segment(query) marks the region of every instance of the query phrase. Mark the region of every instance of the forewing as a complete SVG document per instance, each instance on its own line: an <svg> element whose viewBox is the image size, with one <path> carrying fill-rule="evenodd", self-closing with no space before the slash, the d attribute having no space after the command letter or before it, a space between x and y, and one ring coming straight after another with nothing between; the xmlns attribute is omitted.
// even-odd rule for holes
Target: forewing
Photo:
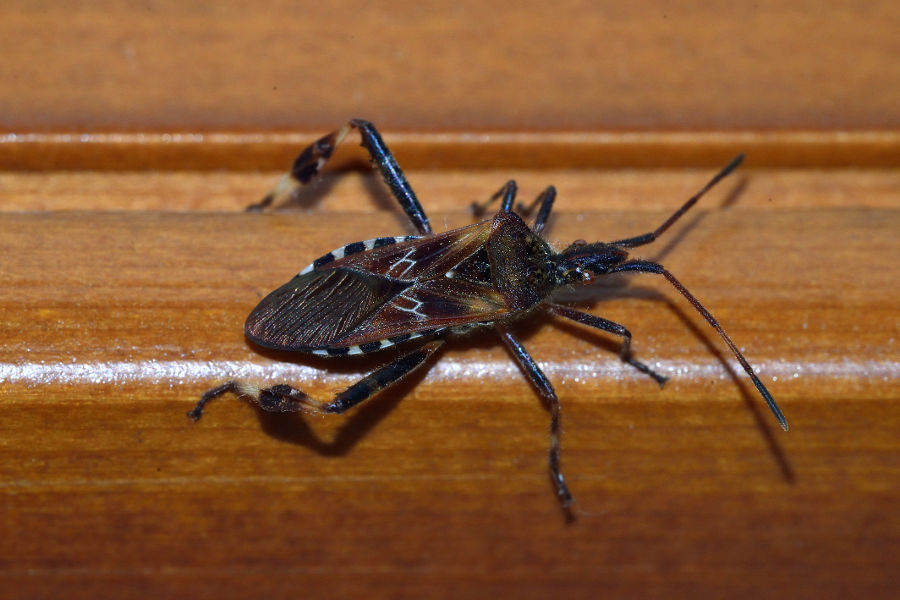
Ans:
<svg viewBox="0 0 900 600"><path fill-rule="evenodd" d="M306 350L334 346L368 318L383 305L409 286L410 284L353 270L339 268L299 275L267 296L249 315L245 324L246 335L254 342L264 347L287 350Z"/></svg>
<svg viewBox="0 0 900 600"><path fill-rule="evenodd" d="M425 280L412 284L378 309L368 321L340 341L342 345L351 346L389 339L409 333L417 333L428 330L449 328L497 320L508 314L509 308L503 296L492 288L466 281L443 277L439 279Z"/></svg>
<svg viewBox="0 0 900 600"><path fill-rule="evenodd" d="M360 345L427 331L496 320L509 311L506 301L490 284L490 273L484 246L490 234L491 221L480 223L434 235L381 245L374 243L398 238L378 238L367 251L349 252L366 246L366 242L351 244L320 259L289 282L266 297L249 316L245 325L246 335L257 344L276 349L306 351Z"/></svg>
<svg viewBox="0 0 900 600"><path fill-rule="evenodd" d="M433 235L401 242L388 246L381 247L362 253L346 256L316 269L350 268L364 272L400 280L417 282L423 280L443 278L448 271L471 255L484 245L490 234L491 221L479 223Z"/></svg>

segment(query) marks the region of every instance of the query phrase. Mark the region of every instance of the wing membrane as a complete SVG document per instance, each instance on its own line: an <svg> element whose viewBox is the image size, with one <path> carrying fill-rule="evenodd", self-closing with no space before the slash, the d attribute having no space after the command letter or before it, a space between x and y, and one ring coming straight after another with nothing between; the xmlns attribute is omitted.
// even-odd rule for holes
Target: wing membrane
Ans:
<svg viewBox="0 0 900 600"><path fill-rule="evenodd" d="M274 349L305 350L331 346L368 318L380 307L408 287L407 283L345 269L333 269L322 272L313 272L296 277L267 296L248 317L245 326L246 335L257 344Z"/></svg>
<svg viewBox="0 0 900 600"><path fill-rule="evenodd" d="M502 295L490 286L490 268L483 248L491 232L491 221L485 222L426 237L403 241L334 259L296 277L266 297L249 316L245 325L246 335L257 344L276 349L307 351L350 346L388 339L400 335L495 320L508 312L509 308ZM459 278L455 278L454 268L463 264ZM479 271L472 263L484 263Z"/></svg>

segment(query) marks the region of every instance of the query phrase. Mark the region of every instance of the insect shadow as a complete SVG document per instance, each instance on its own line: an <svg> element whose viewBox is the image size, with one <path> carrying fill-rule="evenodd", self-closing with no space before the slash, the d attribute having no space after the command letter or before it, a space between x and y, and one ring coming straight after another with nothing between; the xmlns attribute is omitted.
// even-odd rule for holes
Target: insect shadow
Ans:
<svg viewBox="0 0 900 600"><path fill-rule="evenodd" d="M372 123L354 118L341 128L315 141L300 153L289 172L255 208L260 209L290 200L293 192L317 174L349 131L358 130L372 161L418 234L375 238L348 243L316 259L286 283L266 296L246 318L245 333L250 342L270 349L333 357L373 353L423 337L414 348L381 365L329 401L317 401L290 384L280 383L264 388L235 379L207 390L187 416L199 421L208 402L228 392L253 402L269 413L342 414L397 383L400 395L389 395L370 410L359 410L330 442L323 442L304 422L288 437L325 453L344 453L397 403L410 384L404 377L418 370L450 339L486 325L493 329L547 408L550 416L548 459L548 474L562 509L569 515L574 501L560 469L561 406L553 385L518 339L520 317L536 317L540 310L619 337L619 358L661 385L668 379L630 355L632 335L622 324L554 302L555 291L586 286L619 273L642 273L662 276L695 308L729 348L782 428L788 431L788 421L741 351L701 302L661 263L630 257L632 249L652 243L688 212L706 192L735 170L745 157L738 154L657 228L640 235L604 242L577 241L558 252L541 236L557 195L554 186L547 187L521 215L514 211L517 185L512 179L486 201L472 205L477 214L499 199L501 208L491 219L435 234L424 209ZM334 186L332 179L306 199L319 199ZM366 184L374 201L382 205L387 196ZM701 339L724 364L722 356L702 334ZM537 213L531 226L522 217L536 208ZM664 254L680 240L680 236L660 251ZM345 365L328 364L328 370L341 371Z"/></svg>
<svg viewBox="0 0 900 600"><path fill-rule="evenodd" d="M725 355L703 327L699 327L692 314L687 312L667 295L655 289L633 284L631 280L616 273L590 287L595 293L593 298L584 295L575 300L579 306L588 309L612 299L638 299L649 300L662 305L680 321L689 335L701 342L708 353L721 365L728 377L740 392L741 397L778 468L784 481L788 483L796 483L796 473L764 414L754 401L755 394L728 361ZM554 327L574 337L615 355L618 350L617 340L561 319L550 319ZM527 329L522 329L523 338L528 338ZM700 219L695 219L693 225L698 224Z"/></svg>
<svg viewBox="0 0 900 600"><path fill-rule="evenodd" d="M727 210L735 204L743 194L747 186L748 178L742 174L727 192L725 196L718 206L718 211L714 210L699 211L694 214L691 219L679 228L653 256L651 260L655 262L664 262L665 258L695 229L697 228L710 212L718 212Z"/></svg>
<svg viewBox="0 0 900 600"><path fill-rule="evenodd" d="M326 173L319 174L316 178L306 185L292 189L285 199L279 202L274 202L272 198L266 197L262 201L247 206L247 211L258 212L264 209L277 210L310 210L314 208L328 197L336 185L342 180L346 180L347 174L352 173L360 178L367 197L366 203L372 202L379 211L396 213L396 201L384 187L377 174L371 172L371 163L362 159L351 158L342 161L340 166ZM406 224L402 218L401 223Z"/></svg>
<svg viewBox="0 0 900 600"><path fill-rule="evenodd" d="M257 417L263 432L274 439L308 448L323 456L337 457L346 455L390 414L411 391L416 388L428 374L427 369L412 373L402 381L383 392L346 417L329 440L315 431L315 426L303 413L272 413L254 405ZM633 284L633 280L617 274L602 280L587 290L575 302L582 307L591 308L610 300L621 299L642 299L661 304L681 322L690 335L697 339L723 368L738 390L785 481L793 484L796 480L796 474L766 418L754 401L755 396L705 330L699 326L683 308L664 293L652 288ZM613 361L619 345L615 339L544 313L534 320L522 324L518 333L526 340L548 324L572 336L598 348L599 360L604 360L602 355L609 351L609 360ZM382 362L383 358L361 355L353 361L336 361L265 349L247 342L254 351L273 360L311 366L323 371L351 374L369 370ZM456 340L453 348L459 351L478 348L485 349L497 346L490 336L469 335Z"/></svg>
<svg viewBox="0 0 900 600"><path fill-rule="evenodd" d="M324 439L302 413L274 413L255 406L260 426L266 434L277 440L306 447L324 456L342 456L348 453L393 410L427 375L427 370L413 372L402 381L361 406L344 420L330 439ZM578 296L569 299L588 309L612 299L648 299L664 305L705 348L723 368L740 393L785 481L794 483L796 475L771 428L754 401L755 396L705 330L697 325L679 304L658 290L635 284L633 280L621 274L611 274L588 288L580 288ZM265 349L247 342L255 351L274 360L302 364L333 373L355 373L372 369L382 362L383 358L360 356L352 362L337 361ZM616 339L546 314L521 326L519 333L526 340L548 323L574 337L589 343L614 357L620 344ZM341 174L337 173L329 177L323 177L317 184L301 188L278 208L311 208L330 193ZM652 259L660 262L677 247L712 211L699 211L673 235ZM368 197L382 209L393 214L393 201L376 177L362 172L361 176ZM742 176L730 189L719 205L719 209L728 209L736 203L746 188L748 179ZM455 348L494 347L497 343L488 336L466 336L457 341ZM357 165L351 161L344 170L364 169L366 165L360 160Z"/></svg>
<svg viewBox="0 0 900 600"><path fill-rule="evenodd" d="M301 413L275 413L267 411L257 405L253 405L261 427L266 434L277 440L306 447L324 456L342 456L348 453L416 388L428 374L428 369L413 371L401 381L382 392L347 415L330 439L326 439L316 431L316 421ZM278 362L309 366L323 372L353 375L371 370L384 362L384 357L369 355L359 355L350 360L340 361L272 350L257 346L248 341L248 345L252 350L265 357ZM492 336L466 335L454 340L453 350L463 352L472 349L489 349L498 347ZM526 323L522 329L523 336L528 337L554 318L543 314L535 323ZM406 350L401 345L398 354ZM444 347L437 352L445 352Z"/></svg>
<svg viewBox="0 0 900 600"><path fill-rule="evenodd" d="M744 404L750 413L786 483L796 483L796 474L767 419L754 401L755 395L728 361L726 357L704 328L699 327L687 312L667 295L641 285L634 285L633 281L620 274L612 274L584 290L587 294L574 300L588 308L613 298L628 299L649 299L662 304L679 319L692 336L701 341L705 348L724 369L730 379L740 392ZM749 178L741 175L728 190L724 197L718 204L718 210L699 211L670 237L667 242L651 259L655 262L662 262L711 213L727 210L736 204L747 189ZM619 345L614 340L603 336L594 331L576 325L556 318L554 325L568 334L615 353Z"/></svg>
<svg viewBox="0 0 900 600"><path fill-rule="evenodd" d="M270 413L255 404L254 408L261 427L267 435L281 441L306 447L324 456L344 456L385 418L427 375L428 369L416 371L360 406L345 418L330 439L325 438L315 431L315 425L303 413ZM337 361L268 350L248 343L252 349L260 354L274 360L313 367L324 372L354 374L364 371L369 371L384 361L383 357L361 355L350 361Z"/></svg>
<svg viewBox="0 0 900 600"><path fill-rule="evenodd" d="M395 218L398 230L403 230L408 223L402 214L395 210L396 201L375 174L371 173L369 163L361 160L347 160L339 170L320 175L311 183L293 190L285 201L275 204L269 196L260 201L249 205L244 209L248 212L261 212L265 210L303 211L312 211L329 195L340 180L346 179L346 173L353 173L359 178L367 196L367 202L373 203L379 213L390 214Z"/></svg>

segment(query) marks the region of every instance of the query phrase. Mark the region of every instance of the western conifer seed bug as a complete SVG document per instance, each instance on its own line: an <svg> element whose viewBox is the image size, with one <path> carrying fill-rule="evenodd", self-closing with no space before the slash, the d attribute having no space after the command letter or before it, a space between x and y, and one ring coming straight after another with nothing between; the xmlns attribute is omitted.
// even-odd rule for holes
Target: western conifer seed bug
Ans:
<svg viewBox="0 0 900 600"><path fill-rule="evenodd" d="M536 217L530 228L514 209L517 185L510 180L478 209L500 199L500 209L490 220L435 234L419 201L375 127L365 120L353 119L342 128L316 141L297 157L290 172L257 207L283 201L320 171L344 137L354 128L360 132L363 146L419 235L381 237L350 243L324 254L262 300L245 321L245 335L251 342L266 348L335 357L375 352L401 343L410 348L325 403L314 400L299 389L284 383L265 388L234 380L207 391L188 415L198 421L208 401L229 391L254 402L267 411L318 414L343 413L423 366L449 337L475 328L494 329L550 411L549 473L559 502L568 511L573 499L560 469L560 405L552 384L513 333L516 319L537 308L622 338L619 358L662 385L667 379L631 356L631 334L624 326L552 301L550 293L563 286L590 284L605 274L635 272L661 275L704 317L733 353L784 430L789 429L784 414L742 354L709 311L662 265L646 260L629 258L629 250L651 243L683 216L705 193L740 164L744 156L736 157L654 231L609 242L576 242L558 252L540 237L557 194L552 186L543 191L525 212L537 207Z"/></svg>

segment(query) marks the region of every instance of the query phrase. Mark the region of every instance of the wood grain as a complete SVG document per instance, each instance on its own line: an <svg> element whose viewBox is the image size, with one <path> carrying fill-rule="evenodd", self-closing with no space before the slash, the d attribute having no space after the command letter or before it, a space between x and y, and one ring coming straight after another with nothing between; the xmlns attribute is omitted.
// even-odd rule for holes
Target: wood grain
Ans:
<svg viewBox="0 0 900 600"><path fill-rule="evenodd" d="M675 4L649 0L628 2L580 0L517 3L515 9L469 0L448 3L399 1L385 4L354 0L334 4L269 0L249 8L242 2L183 2L164 0L140 8L108 0L55 7L30 0L8 0L3 3L0 33L4 51L0 113L12 131L147 132L327 130L348 117L364 116L389 129L415 131L661 131L801 129L819 131L884 130L900 128L899 50L900 6L893 0L870 0L863 5L845 0L741 3L688 0Z"/></svg>
<svg viewBox="0 0 900 600"><path fill-rule="evenodd" d="M628 2L486 3L257 2L50 3L10 0L0 6L0 574L0 598L598 598L896 598L900 592L900 413L897 299L900 216L900 4L893 2ZM526 199L553 183L561 191L547 235L554 244L638 234L654 227L736 152L747 152L747 164L644 255L662 260L719 318L783 406L793 429L782 433L721 343L675 291L649 276L611 279L582 301L586 309L629 326L636 355L672 378L663 390L616 360L617 341L541 315L521 326L522 340L551 377L564 405L563 467L578 501L576 522L563 520L546 474L547 414L511 360L490 335L458 340L422 373L343 418L312 420L262 414L232 398L221 398L197 425L184 414L207 387L237 375L260 382L290 381L325 399L392 354L338 362L264 352L247 344L240 324L259 298L323 252L356 239L410 232L401 215L350 143L328 174L280 213L245 214L303 146L355 115L375 121L397 154L438 230L471 222L465 208L515 177Z"/></svg>
<svg viewBox="0 0 900 600"><path fill-rule="evenodd" d="M695 167L719 167L739 151L751 156L750 163L754 167L839 168L873 168L896 167L900 161L900 129L881 131L832 131L786 130L782 131L610 132L527 131L516 133L493 131L443 133L390 131L392 152L406 169L450 170L527 169L535 170L568 169ZM347 120L343 117L321 128L308 131L240 133L223 131L188 134L166 132L116 133L86 133L80 134L44 132L16 133L0 136L0 164L8 169L51 172L63 170L142 171L154 170L177 171L232 171L286 170L300 147ZM362 167L359 155L343 149L331 160L331 169Z"/></svg>
<svg viewBox="0 0 900 600"><path fill-rule="evenodd" d="M5 213L0 224L5 260L0 296L3 329L2 386L4 532L0 547L7 587L31 595L65 586L84 596L139 586L156 594L228 596L292 593L301 588L313 596L454 596L467 592L592 597L598 589L658 596L680 591L740 596L757 595L762 578L768 593L834 598L850 586L871 596L888 595L896 571L898 464L896 269L898 212L885 201L868 207L817 206L820 189L840 189L843 173L749 173L742 191L724 186L691 221L652 250L713 310L771 387L791 422L792 432L783 435L714 335L669 288L649 278L618 279L600 289L593 311L631 327L637 355L673 378L663 391L614 359L615 341L543 317L522 326L525 343L551 376L565 405L564 466L578 499L578 521L567 526L558 510L546 475L547 415L502 348L487 336L457 342L425 373L345 418L309 420L260 414L230 398L217 401L200 424L191 424L183 414L206 387L238 374L261 382L287 380L324 399L381 362L380 356L342 362L264 353L247 345L241 333L242 318L261 296L320 253L347 240L404 231L393 211L333 207L316 212L266 214L135 211ZM673 186L683 198L701 174L650 171L630 193L623 173L584 173L581 181L619 181L612 208L593 208L576 191L562 196L548 236L560 243L587 235L604 239L650 229L668 214L661 200L642 210L643 191ZM496 185L495 174L456 174L430 192L435 207L454 206L448 192ZM784 208L757 196L774 181L789 181L794 199ZM190 205L191 187L176 173L165 196ZM441 210L432 219L446 228L469 222L463 211ZM868 177L895 192L900 185L895 172Z"/></svg>

